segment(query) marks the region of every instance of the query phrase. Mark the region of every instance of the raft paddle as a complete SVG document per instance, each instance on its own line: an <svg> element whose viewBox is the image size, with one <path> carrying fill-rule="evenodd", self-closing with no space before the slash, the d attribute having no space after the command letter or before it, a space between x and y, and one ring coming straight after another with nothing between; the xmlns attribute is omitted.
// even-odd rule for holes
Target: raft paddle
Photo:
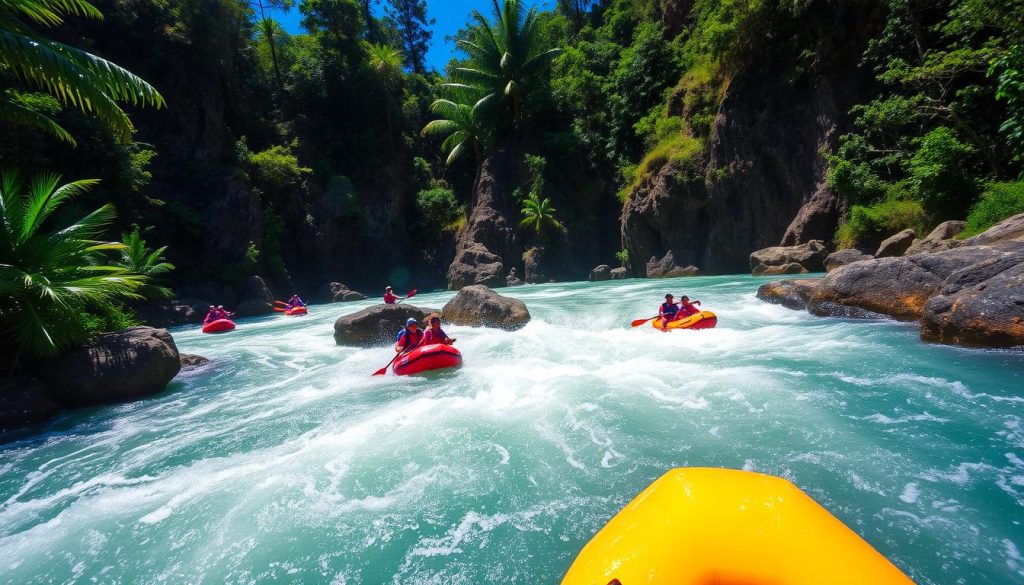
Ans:
<svg viewBox="0 0 1024 585"><path fill-rule="evenodd" d="M388 368L396 359L407 352L404 351L400 352L396 352L396 354L389 363L382 368L373 373L372 376L378 376L385 375Z"/></svg>
<svg viewBox="0 0 1024 585"><path fill-rule="evenodd" d="M417 293L417 289L414 289L408 293L405 297L397 301L396 304L400 304L403 301L416 295Z"/></svg>
<svg viewBox="0 0 1024 585"><path fill-rule="evenodd" d="M659 316L654 316L656 317L641 319L633 320L631 323L631 327L637 327L642 325L652 320L661 317Z"/></svg>
<svg viewBox="0 0 1024 585"><path fill-rule="evenodd" d="M277 312L283 312L287 310L287 303L282 301L276 300L272 302L274 305L273 310Z"/></svg>

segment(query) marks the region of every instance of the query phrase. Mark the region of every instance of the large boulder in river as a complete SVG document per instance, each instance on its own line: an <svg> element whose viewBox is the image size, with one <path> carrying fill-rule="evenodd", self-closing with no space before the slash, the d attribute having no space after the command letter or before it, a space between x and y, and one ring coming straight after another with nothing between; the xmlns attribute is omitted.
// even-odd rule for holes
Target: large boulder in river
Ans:
<svg viewBox="0 0 1024 585"><path fill-rule="evenodd" d="M43 421L56 415L60 410L60 406L52 400L45 385L39 379L28 377L0 378L0 432Z"/></svg>
<svg viewBox="0 0 1024 585"><path fill-rule="evenodd" d="M963 243L959 240L955 240L955 236L964 230L966 224L962 221L957 221L951 220L942 223L938 226L923 239L915 239L909 248L903 254L908 256L923 253L939 252L957 247Z"/></svg>
<svg viewBox="0 0 1024 585"><path fill-rule="evenodd" d="M407 319L414 318L421 323L434 309L422 308L408 304L382 304L369 307L355 313L339 317L334 323L334 337L337 345L350 345L369 347L386 344L394 341L398 331L404 327Z"/></svg>
<svg viewBox="0 0 1024 585"><path fill-rule="evenodd" d="M969 346L1002 347L1024 346L1024 250L1017 254L994 259L983 266L974 266L950 277L939 294L931 298L925 306L921 324L921 337L928 341Z"/></svg>
<svg viewBox="0 0 1024 585"><path fill-rule="evenodd" d="M764 276L791 275L808 273L810 271L800 264L795 262L791 262L783 265L773 266L767 266L759 263L752 271L752 276Z"/></svg>
<svg viewBox="0 0 1024 585"><path fill-rule="evenodd" d="M179 353L171 334L164 329L140 326L98 336L91 344L71 351L57 359L40 373L58 403L71 406L101 404L132 399L162 391L178 372L181 366Z"/></svg>
<svg viewBox="0 0 1024 585"><path fill-rule="evenodd" d="M367 298L362 293L355 291L347 290L337 295L336 295L334 300L337 302L349 302L365 300Z"/></svg>
<svg viewBox="0 0 1024 585"><path fill-rule="evenodd" d="M611 279L611 268L607 265L602 264L592 269L589 276L588 280L593 282L598 281L605 281Z"/></svg>
<svg viewBox="0 0 1024 585"><path fill-rule="evenodd" d="M756 297L763 301L774 304L778 304L790 309L797 310L805 309L808 302L817 289L823 278L809 278L807 279L791 279L771 282L761 285L758 289Z"/></svg>
<svg viewBox="0 0 1024 585"><path fill-rule="evenodd" d="M509 271L509 273L506 277L506 285L510 287L515 286L520 286L524 284L522 280L518 276L516 267L512 267Z"/></svg>
<svg viewBox="0 0 1024 585"><path fill-rule="evenodd" d="M610 278L613 280L617 280L626 279L628 276L628 272L626 268L622 267L618 267L610 270Z"/></svg>
<svg viewBox="0 0 1024 585"><path fill-rule="evenodd" d="M519 329L529 322L531 316L525 304L521 300L505 297L484 286L471 286L462 288L443 308L441 314L445 321L458 325L493 327L509 330Z"/></svg>
<svg viewBox="0 0 1024 585"><path fill-rule="evenodd" d="M803 244L792 246L780 246L761 249L750 254L749 262L752 275L791 274L799 272L790 265L795 264L800 266L807 272L820 272L824 270L824 261L828 254L823 241L813 240Z"/></svg>
<svg viewBox="0 0 1024 585"><path fill-rule="evenodd" d="M955 248L939 252L861 261L837 269L826 276L808 303L808 310L815 315L841 316L869 316L886 315L902 320L920 320L922 339L945 343L1000 347L1024 345L1024 228L1024 215L1009 219ZM988 243L971 245L971 241Z"/></svg>
<svg viewBox="0 0 1024 585"><path fill-rule="evenodd" d="M261 277L255 275L246 278L238 287L238 296L240 300L233 311L236 316L241 317L261 315L273 312L273 295Z"/></svg>
<svg viewBox="0 0 1024 585"><path fill-rule="evenodd" d="M910 247L914 241L916 236L914 230L907 228L882 241L877 250L874 256L879 258L903 256Z"/></svg>
<svg viewBox="0 0 1024 585"><path fill-rule="evenodd" d="M824 262L825 269L830 272L842 266L864 260L869 260L875 258L856 249L849 248L837 251L832 253L827 256Z"/></svg>

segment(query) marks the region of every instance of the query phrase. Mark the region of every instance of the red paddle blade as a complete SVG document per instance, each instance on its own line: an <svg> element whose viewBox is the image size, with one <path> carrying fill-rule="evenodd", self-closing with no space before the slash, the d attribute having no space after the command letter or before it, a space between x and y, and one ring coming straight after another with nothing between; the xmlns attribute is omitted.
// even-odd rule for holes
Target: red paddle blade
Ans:
<svg viewBox="0 0 1024 585"><path fill-rule="evenodd" d="M372 376L381 376L386 374L387 366L386 366L382 368L373 373Z"/></svg>
<svg viewBox="0 0 1024 585"><path fill-rule="evenodd" d="M649 318L633 320L631 323L631 327L637 327L649 321L657 317L653 318Z"/></svg>
<svg viewBox="0 0 1024 585"><path fill-rule="evenodd" d="M410 298L416 295L418 291L416 290L418 289L414 289L408 293L405 298Z"/></svg>
<svg viewBox="0 0 1024 585"><path fill-rule="evenodd" d="M280 306L287 306L287 303L282 301L276 300L272 302L274 303L273 304Z"/></svg>

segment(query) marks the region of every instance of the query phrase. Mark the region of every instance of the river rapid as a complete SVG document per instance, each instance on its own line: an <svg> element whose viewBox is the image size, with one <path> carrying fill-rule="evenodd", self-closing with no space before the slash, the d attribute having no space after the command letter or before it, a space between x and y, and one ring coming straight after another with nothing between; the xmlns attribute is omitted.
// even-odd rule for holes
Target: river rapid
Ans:
<svg viewBox="0 0 1024 585"><path fill-rule="evenodd" d="M134 402L72 412L38 429L0 437L0 583L261 583L410 584L557 583L585 542L629 500L663 472L677 466L718 466L761 471L792 480L921 584L1001 584L1024 583L1024 354L927 345L918 340L916 325L818 318L755 300L759 279L738 276L529 286L499 291L524 300L534 319L518 332L447 326L466 359L462 370L413 378L369 376L390 359L389 350L336 347L332 321L371 302L312 306L309 317L270 316L239 320L237 331L213 337L193 327L173 330L180 351L210 357L210 365L180 375L164 394ZM716 330L662 333L647 327L629 330L629 320L655 313L664 293L687 294L721 317ZM416 305L439 308L453 293L419 294Z"/></svg>

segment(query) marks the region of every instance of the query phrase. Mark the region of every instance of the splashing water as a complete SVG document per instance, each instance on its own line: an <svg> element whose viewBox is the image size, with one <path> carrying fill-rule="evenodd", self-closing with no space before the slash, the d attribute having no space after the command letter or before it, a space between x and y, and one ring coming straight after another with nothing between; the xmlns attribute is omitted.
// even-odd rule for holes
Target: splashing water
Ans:
<svg viewBox="0 0 1024 585"><path fill-rule="evenodd" d="M720 466L755 470L790 478L921 584L1024 582L1024 357L1020 353L968 350L922 344L913 325L821 319L754 300L758 280L744 276L671 280L544 285L501 291L526 301L534 321L517 332L447 326L466 358L462 370L415 378L369 376L392 357L388 350L336 347L332 321L369 303L313 306L308 317L271 316L241 321L235 333L206 337L193 328L174 331L180 351L209 356L212 364L179 377L164 394L146 400L69 413L34 434L9 435L0 447L0 582L205 583L557 583L583 544L632 497L670 467ZM655 313L665 291L692 296L721 317L717 330L662 333L647 327L628 330L629 320ZM452 293L419 294L416 305L439 308Z"/></svg>

